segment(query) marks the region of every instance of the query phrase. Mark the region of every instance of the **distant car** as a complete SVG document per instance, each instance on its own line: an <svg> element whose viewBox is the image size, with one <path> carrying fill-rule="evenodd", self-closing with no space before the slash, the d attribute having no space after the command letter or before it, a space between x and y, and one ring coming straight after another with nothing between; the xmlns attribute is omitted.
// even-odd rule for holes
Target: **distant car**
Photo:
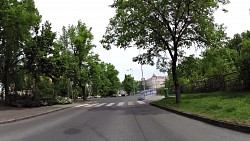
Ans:
<svg viewBox="0 0 250 141"><path fill-rule="evenodd" d="M93 96L89 96L86 98L90 99L95 98Z"/></svg>
<svg viewBox="0 0 250 141"><path fill-rule="evenodd" d="M111 97L116 97L118 95L116 94L112 94Z"/></svg>
<svg viewBox="0 0 250 141"><path fill-rule="evenodd" d="M99 95L95 95L94 98L101 98L101 96Z"/></svg>
<svg viewBox="0 0 250 141"><path fill-rule="evenodd" d="M126 93L122 93L124 94L121 94L121 96L126 96Z"/></svg>

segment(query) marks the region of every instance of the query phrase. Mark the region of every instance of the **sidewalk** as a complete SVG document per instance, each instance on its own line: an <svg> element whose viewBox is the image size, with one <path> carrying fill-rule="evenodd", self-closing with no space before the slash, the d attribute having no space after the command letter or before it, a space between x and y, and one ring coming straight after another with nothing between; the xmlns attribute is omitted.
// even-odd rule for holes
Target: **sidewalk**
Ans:
<svg viewBox="0 0 250 141"><path fill-rule="evenodd" d="M160 100L164 98L165 98L165 96L157 95L153 94L155 95L147 95L145 96L145 100L144 101L148 103L155 101Z"/></svg>
<svg viewBox="0 0 250 141"><path fill-rule="evenodd" d="M83 103L86 103L82 101L80 102L76 102L72 104L62 105L57 105L41 107L31 108L26 108L8 107L1 104L0 105L0 124L9 123L22 120L27 119L38 116L50 113L61 110L70 108L76 106Z"/></svg>

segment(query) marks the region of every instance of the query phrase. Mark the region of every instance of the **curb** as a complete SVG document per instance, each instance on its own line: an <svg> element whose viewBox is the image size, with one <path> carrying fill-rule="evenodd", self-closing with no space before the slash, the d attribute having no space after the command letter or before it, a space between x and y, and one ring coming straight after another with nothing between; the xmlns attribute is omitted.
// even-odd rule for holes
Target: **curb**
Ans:
<svg viewBox="0 0 250 141"><path fill-rule="evenodd" d="M44 112L32 115L30 115L18 118L8 120L2 121L0 121L0 124L4 124L11 123L23 120L32 118L44 115L55 112L71 108L74 106L68 106L70 107L66 107L57 109Z"/></svg>
<svg viewBox="0 0 250 141"><path fill-rule="evenodd" d="M233 130L238 131L245 133L250 133L250 126L237 125L235 124L223 121L215 120L200 116L191 114L189 113L187 113L179 111L169 108L161 106L151 103L148 103L151 105L165 110L179 115L187 117L193 119L207 123L213 125L220 127L221 127Z"/></svg>

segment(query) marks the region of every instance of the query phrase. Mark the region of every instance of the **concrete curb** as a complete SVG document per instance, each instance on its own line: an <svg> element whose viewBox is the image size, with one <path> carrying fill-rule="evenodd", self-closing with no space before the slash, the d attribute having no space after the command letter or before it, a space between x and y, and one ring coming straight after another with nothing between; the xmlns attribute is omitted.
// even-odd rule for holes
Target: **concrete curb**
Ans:
<svg viewBox="0 0 250 141"><path fill-rule="evenodd" d="M163 109L176 114L187 117L193 119L197 120L213 125L220 127L221 127L233 130L242 132L246 133L250 133L250 126L238 125L231 123L223 121L215 120L200 116L191 114L189 113L187 113L179 111L169 108L161 106L151 103L150 104L150 105Z"/></svg>
<svg viewBox="0 0 250 141"><path fill-rule="evenodd" d="M39 113L32 115L30 115L18 118L8 120L2 121L0 121L0 124L4 124L11 123L23 120L32 118L44 115L55 112L67 109L74 107L75 106L68 106L70 107L65 107L57 109L44 112Z"/></svg>

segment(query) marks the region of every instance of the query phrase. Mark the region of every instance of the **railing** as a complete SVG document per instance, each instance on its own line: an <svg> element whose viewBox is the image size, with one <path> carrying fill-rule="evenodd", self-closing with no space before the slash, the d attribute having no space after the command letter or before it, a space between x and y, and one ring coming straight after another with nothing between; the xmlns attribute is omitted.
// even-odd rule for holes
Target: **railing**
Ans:
<svg viewBox="0 0 250 141"><path fill-rule="evenodd" d="M239 73L240 72L237 72L231 73L220 76L219 75L217 76L211 77L200 81L196 81L195 83L188 85L181 85L181 92L184 93L205 93L219 91L227 91L250 90L250 70L245 70Z"/></svg>

